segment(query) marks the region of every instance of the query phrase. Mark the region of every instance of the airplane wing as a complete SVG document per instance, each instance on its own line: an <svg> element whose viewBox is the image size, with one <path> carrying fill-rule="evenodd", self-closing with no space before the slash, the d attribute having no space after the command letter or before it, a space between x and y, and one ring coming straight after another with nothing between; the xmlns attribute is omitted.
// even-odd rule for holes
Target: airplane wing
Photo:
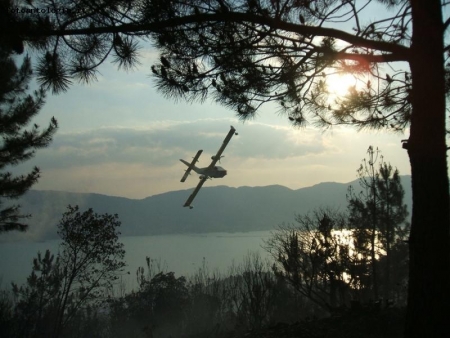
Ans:
<svg viewBox="0 0 450 338"><path fill-rule="evenodd" d="M230 130L224 140L222 145L209 166L211 168L215 166L218 160L219 161L221 157L221 155L234 134L235 134L236 130L233 126L230 126L231 129Z"/></svg>
<svg viewBox="0 0 450 338"><path fill-rule="evenodd" d="M191 204L194 199L201 188L202 186L208 178L209 177L203 176L203 178L201 178L197 186L190 196L189 197L183 206L192 208L190 204Z"/></svg>
<svg viewBox="0 0 450 338"><path fill-rule="evenodd" d="M204 150L199 150L195 156L192 161L182 178L180 182L185 182L185 181L190 173L190 172L195 165L198 160L198 159L203 151Z"/></svg>

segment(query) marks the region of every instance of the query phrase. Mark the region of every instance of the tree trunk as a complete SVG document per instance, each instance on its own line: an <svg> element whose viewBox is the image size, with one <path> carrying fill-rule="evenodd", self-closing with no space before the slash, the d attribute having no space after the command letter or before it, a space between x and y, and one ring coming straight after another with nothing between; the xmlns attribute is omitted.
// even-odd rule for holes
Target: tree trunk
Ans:
<svg viewBox="0 0 450 338"><path fill-rule="evenodd" d="M449 190L446 157L445 130L445 102L443 44L443 26L440 0L411 0L413 28L413 32L410 63L413 83L412 102L413 109L411 121L410 137L407 146L411 165L413 202L412 219L410 239L410 261L407 315L405 337L448 337L448 318L450 311L450 275Z"/></svg>

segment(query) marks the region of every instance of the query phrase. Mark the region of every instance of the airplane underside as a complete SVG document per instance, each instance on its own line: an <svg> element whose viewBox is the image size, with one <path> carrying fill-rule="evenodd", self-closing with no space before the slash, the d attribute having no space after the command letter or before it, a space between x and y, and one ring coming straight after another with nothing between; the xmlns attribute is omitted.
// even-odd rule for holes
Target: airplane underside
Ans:
<svg viewBox="0 0 450 338"><path fill-rule="evenodd" d="M192 209L191 204L200 189L205 182L209 178L222 178L227 175L227 171L223 168L215 165L224 156L221 156L227 145L233 135L237 135L235 128L232 125L231 128L224 140L222 145L216 155L211 157L212 161L208 167L200 168L195 166L203 150L199 150L190 163L182 159L179 160L185 164L188 168L182 178L181 183L185 181L189 175L191 170L195 172L200 175L200 181L197 186L187 200L183 206Z"/></svg>

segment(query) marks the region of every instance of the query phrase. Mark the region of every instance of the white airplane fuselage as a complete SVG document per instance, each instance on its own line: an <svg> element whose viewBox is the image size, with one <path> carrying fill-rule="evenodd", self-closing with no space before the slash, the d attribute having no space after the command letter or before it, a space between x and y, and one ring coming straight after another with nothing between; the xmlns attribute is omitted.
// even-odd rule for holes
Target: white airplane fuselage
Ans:
<svg viewBox="0 0 450 338"><path fill-rule="evenodd" d="M222 178L227 175L227 171L222 167L218 166L210 167L199 168L195 166L192 166L192 170L193 170L198 174L202 176L210 177L211 178ZM184 164L189 167L190 163L184 160L179 160Z"/></svg>

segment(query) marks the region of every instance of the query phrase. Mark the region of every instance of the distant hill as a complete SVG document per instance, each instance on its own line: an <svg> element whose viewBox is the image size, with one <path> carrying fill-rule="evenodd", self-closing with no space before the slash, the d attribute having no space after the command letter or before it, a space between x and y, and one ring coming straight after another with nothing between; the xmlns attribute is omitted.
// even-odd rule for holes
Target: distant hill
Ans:
<svg viewBox="0 0 450 338"><path fill-rule="evenodd" d="M273 229L283 222L292 223L296 214L303 214L316 207L327 206L344 209L346 205L346 193L349 185L353 185L356 190L359 186L357 180L346 184L330 182L322 183L309 187L294 190L278 185L259 187L245 187L233 188L225 186L203 187L194 202L195 208L191 210L182 206L193 189L169 192L152 196L139 200L95 194L72 193L68 192L30 190L19 200L24 212L32 214L29 230L23 234L15 232L1 235L0 241L26 239L40 241L57 238L56 225L68 205L79 205L82 210L92 207L96 213L117 213L122 223L121 231L124 236L139 235L152 235L182 233L223 232L241 232ZM402 181L405 191L405 202L411 211L411 176L402 176Z"/></svg>

